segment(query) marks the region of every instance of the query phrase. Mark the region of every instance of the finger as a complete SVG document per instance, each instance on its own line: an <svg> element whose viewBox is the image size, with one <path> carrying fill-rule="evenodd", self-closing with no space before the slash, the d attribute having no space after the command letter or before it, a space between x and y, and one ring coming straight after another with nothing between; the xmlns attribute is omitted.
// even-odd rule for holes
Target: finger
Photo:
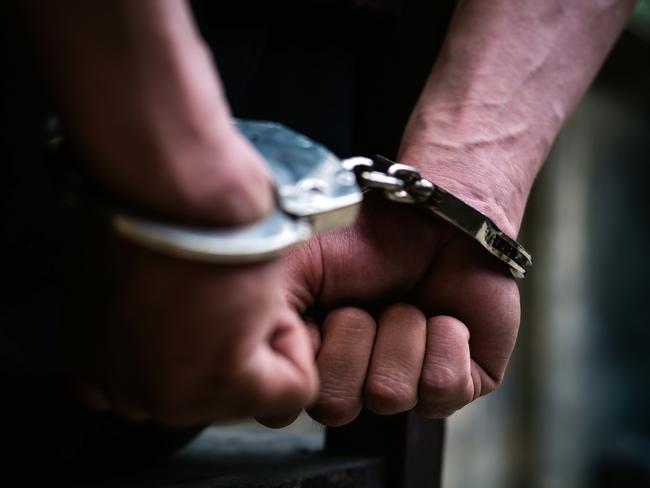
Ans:
<svg viewBox="0 0 650 488"><path fill-rule="evenodd" d="M314 419L328 426L338 426L352 421L361 411L363 401L362 394L374 340L376 326L373 318L363 310L351 307L338 309L329 313L323 324L322 344L317 359L317 365L320 373L321 387L318 399L314 405L308 412Z"/></svg>
<svg viewBox="0 0 650 488"><path fill-rule="evenodd" d="M427 319L427 332L426 351L419 388L419 396L416 410L424 416L432 418L441 418L449 415L474 399L474 385L472 377L469 343L469 332L463 323L454 318L446 316L438 316Z"/></svg>
<svg viewBox="0 0 650 488"><path fill-rule="evenodd" d="M222 358L217 358L218 367L208 375L205 371L195 374L190 371L176 377L169 376L168 386L155 393L151 409L154 418L161 423L174 427L195 426L237 418L252 417L269 418L268 422L277 426L281 419L286 419L294 412L299 411L312 402L318 392L318 379L314 363L313 352L306 329L298 317L287 309L275 320L276 324L272 336L239 354L232 355L225 367Z"/></svg>
<svg viewBox="0 0 650 488"><path fill-rule="evenodd" d="M429 294L436 297L431 309L443 310L461 320L469 329L471 356L475 363L473 371L476 387L475 397L484 395L496 389L502 382L506 367L513 350L518 331L520 315L519 293L516 283L501 263L466 239L457 239L448 245L448 249L439 261L441 265L438 271L439 280L433 283L433 287Z"/></svg>
<svg viewBox="0 0 650 488"><path fill-rule="evenodd" d="M256 420L262 424L270 428L279 428L289 425L294 422L303 409L296 409L295 411L279 416L259 416ZM321 338L320 330L317 324L312 321L307 321L305 325L313 351L314 357L315 358L320 348Z"/></svg>
<svg viewBox="0 0 650 488"><path fill-rule="evenodd" d="M257 416L255 420L261 424L269 428L276 429L282 428L287 426L293 423L297 418L302 410L300 410L285 414L273 415L265 415Z"/></svg>
<svg viewBox="0 0 650 488"><path fill-rule="evenodd" d="M289 411L278 414L266 414L258 416L256 420L267 427L274 428L280 428L288 425L294 422L299 415L305 405L300 406ZM320 332L316 323L312 322L307 322L304 327L310 347L310 359L313 365L315 356L320 346ZM289 344L285 344L288 349L293 347ZM298 347L304 348L304 345L299 345ZM306 360L303 356L300 361Z"/></svg>
<svg viewBox="0 0 650 488"><path fill-rule="evenodd" d="M386 415L410 410L417 404L418 386L424 359L427 332L426 319L422 312L413 306L405 304L396 304L384 311L379 318L378 328L365 388L365 404L374 413Z"/></svg>
<svg viewBox="0 0 650 488"><path fill-rule="evenodd" d="M292 424L300 414L303 408L301 408L278 416L263 415L256 418L258 422L270 428L280 428ZM316 322L309 320L305 321L305 326L312 349L314 359L317 355L321 344L321 335L320 330Z"/></svg>
<svg viewBox="0 0 650 488"><path fill-rule="evenodd" d="M285 414L270 416L272 415L263 415L256 418L258 422L270 428L280 428L292 424L300 414L303 408L301 408ZM321 342L321 335L320 330L316 322L308 320L310 321L305 321L305 328L312 348L314 360L318 353Z"/></svg>
<svg viewBox="0 0 650 488"><path fill-rule="evenodd" d="M258 348L252 359L251 368L248 374L250 395L254 410L253 414L264 419L276 426L285 418L290 422L295 418L295 413L300 411L314 400L318 391L318 377L314 361L313 347L307 329L299 318L287 309L268 343Z"/></svg>

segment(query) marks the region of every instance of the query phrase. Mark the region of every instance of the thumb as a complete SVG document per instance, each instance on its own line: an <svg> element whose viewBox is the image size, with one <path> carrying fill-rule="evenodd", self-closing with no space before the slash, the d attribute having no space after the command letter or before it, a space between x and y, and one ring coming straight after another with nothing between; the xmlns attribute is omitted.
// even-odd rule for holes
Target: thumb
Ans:
<svg viewBox="0 0 650 488"><path fill-rule="evenodd" d="M250 359L247 377L242 380L250 393L252 415L265 418L283 418L290 412L298 412L313 402L318 391L319 385L311 341L306 327L295 313L286 309L279 318L270 338L257 348Z"/></svg>

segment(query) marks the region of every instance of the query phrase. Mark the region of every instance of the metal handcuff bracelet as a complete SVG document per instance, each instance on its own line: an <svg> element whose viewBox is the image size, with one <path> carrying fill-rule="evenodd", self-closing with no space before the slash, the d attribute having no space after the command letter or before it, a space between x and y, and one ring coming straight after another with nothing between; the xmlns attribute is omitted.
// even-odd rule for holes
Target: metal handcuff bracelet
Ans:
<svg viewBox="0 0 650 488"><path fill-rule="evenodd" d="M277 205L272 214L261 221L241 228L217 229L195 228L169 224L122 212L112 213L111 224L115 232L127 239L154 250L187 259L205 262L227 264L242 264L263 261L279 255L292 246L307 239L315 233L349 225L354 222L365 191L381 190L389 200L418 207L447 221L473 238L488 251L508 265L513 277L523 278L532 262L530 254L518 243L503 233L489 218L425 178L413 167L393 162L381 156L372 158L358 157L340 160L323 146L277 123L262 121L237 120L237 126L267 161L275 185Z"/></svg>

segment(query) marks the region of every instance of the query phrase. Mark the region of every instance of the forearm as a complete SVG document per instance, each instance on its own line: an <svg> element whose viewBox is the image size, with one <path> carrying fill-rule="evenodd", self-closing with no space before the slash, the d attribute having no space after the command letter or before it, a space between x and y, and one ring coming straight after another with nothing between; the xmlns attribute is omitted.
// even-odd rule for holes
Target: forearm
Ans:
<svg viewBox="0 0 650 488"><path fill-rule="evenodd" d="M174 217L210 220L223 204L224 187L236 193L246 192L246 168L219 167L220 160L233 160L232 141L238 137L208 51L196 30L188 7L184 1L133 0L66 0L61 2L29 2L21 14L30 26L37 54L45 71L52 98L66 130L73 138L87 161L110 188L124 197L141 205ZM254 195L239 199L236 212L242 213L239 220L251 220L269 201L256 202ZM259 175L250 181L262 193ZM222 212L227 219L232 212Z"/></svg>
<svg viewBox="0 0 650 488"><path fill-rule="evenodd" d="M560 129L577 105L624 26L635 2L630 0L608 1L582 0L570 1L461 0L444 46L411 117L402 142L401 161L415 163L436 182L457 193L491 217L512 236L518 231L532 183Z"/></svg>

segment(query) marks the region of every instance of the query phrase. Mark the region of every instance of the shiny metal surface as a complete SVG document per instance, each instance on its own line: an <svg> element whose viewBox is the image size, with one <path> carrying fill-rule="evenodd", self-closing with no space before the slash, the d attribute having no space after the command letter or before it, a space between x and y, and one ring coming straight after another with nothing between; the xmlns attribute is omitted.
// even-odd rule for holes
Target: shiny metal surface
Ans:
<svg viewBox="0 0 650 488"><path fill-rule="evenodd" d="M376 156L372 161L361 158L354 158L344 162L345 166L356 174L363 189L382 190L387 198L392 201L409 204L425 209L448 222L477 241L482 247L508 265L514 278L524 278L528 267L532 266L532 258L523 246L505 234L487 217L447 191L421 176L415 167L394 162L382 156Z"/></svg>
<svg viewBox="0 0 650 488"><path fill-rule="evenodd" d="M188 227L151 220L143 217L121 213L114 214L111 221L113 229L123 237L156 251L182 258L204 262L227 264L244 264L270 259L279 255L288 248L309 238L312 234L351 224L356 217L362 196L354 174L343 167L342 162L323 146L279 124L271 122L238 120L236 125L268 162L277 192L278 206L270 216L259 222L245 227L220 229Z"/></svg>
<svg viewBox="0 0 650 488"><path fill-rule="evenodd" d="M362 200L362 194L353 174L343 167L341 160L323 146L296 132L278 123L263 121L237 120L237 127L253 144L269 164L279 194L279 204L285 212L294 216L308 218L317 232L350 224L356 215L352 207L356 207Z"/></svg>
<svg viewBox="0 0 650 488"><path fill-rule="evenodd" d="M204 262L223 264L245 264L270 259L279 255L290 246L308 239L312 233L312 229L308 222L302 219L293 219L277 208L270 217L258 223L240 228L218 230L167 225L163 223L123 214L114 214L111 220L114 230L123 237L150 249L181 258Z"/></svg>
<svg viewBox="0 0 650 488"><path fill-rule="evenodd" d="M357 157L341 161L323 146L292 130L274 122L238 120L236 125L268 162L278 196L278 206L272 215L260 222L242 228L220 229L191 228L157 222L131 215L119 214L113 216L112 225L117 233L146 247L182 258L206 262L242 264L271 259L293 245L309 238L312 234L351 224L354 220L363 197L362 190L381 190L388 199L426 209L475 239L489 252L507 264L515 277L523 278L532 261L530 254L518 243L502 232L490 219L451 194L421 176L416 168L394 162L379 155L372 159Z"/></svg>

